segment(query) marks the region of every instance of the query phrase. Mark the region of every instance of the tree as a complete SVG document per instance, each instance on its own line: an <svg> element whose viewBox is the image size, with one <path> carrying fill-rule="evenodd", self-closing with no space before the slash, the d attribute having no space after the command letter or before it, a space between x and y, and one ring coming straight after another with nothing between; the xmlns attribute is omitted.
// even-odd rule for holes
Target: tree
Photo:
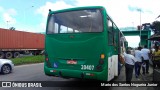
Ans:
<svg viewBox="0 0 160 90"><path fill-rule="evenodd" d="M152 30L154 33L155 34L160 34L160 21L154 21L151 26Z"/></svg>
<svg viewBox="0 0 160 90"><path fill-rule="evenodd" d="M9 30L15 30L15 27L10 27Z"/></svg>

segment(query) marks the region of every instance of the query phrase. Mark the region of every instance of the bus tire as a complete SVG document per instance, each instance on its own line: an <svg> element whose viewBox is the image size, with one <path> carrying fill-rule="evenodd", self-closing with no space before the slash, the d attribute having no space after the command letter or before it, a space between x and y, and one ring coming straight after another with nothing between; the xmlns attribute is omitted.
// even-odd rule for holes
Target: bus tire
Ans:
<svg viewBox="0 0 160 90"><path fill-rule="evenodd" d="M0 52L0 59L4 58L4 52Z"/></svg>
<svg viewBox="0 0 160 90"><path fill-rule="evenodd" d="M10 52L6 52L5 54L5 58L9 59L12 58L13 54Z"/></svg>
<svg viewBox="0 0 160 90"><path fill-rule="evenodd" d="M18 58L20 55L20 53L18 52L14 52L13 56L14 58Z"/></svg>

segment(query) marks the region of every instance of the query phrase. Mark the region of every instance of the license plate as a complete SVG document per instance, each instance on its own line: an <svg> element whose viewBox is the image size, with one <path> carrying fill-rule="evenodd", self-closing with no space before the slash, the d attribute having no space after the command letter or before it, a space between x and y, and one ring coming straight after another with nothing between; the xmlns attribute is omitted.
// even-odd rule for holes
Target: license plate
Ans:
<svg viewBox="0 0 160 90"><path fill-rule="evenodd" d="M77 64L77 61L75 60L67 60L67 64Z"/></svg>

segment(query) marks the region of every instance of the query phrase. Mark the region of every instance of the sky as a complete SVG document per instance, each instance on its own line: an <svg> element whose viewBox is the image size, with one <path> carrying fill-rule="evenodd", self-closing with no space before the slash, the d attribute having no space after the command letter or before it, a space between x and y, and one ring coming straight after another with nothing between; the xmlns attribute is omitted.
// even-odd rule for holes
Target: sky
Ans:
<svg viewBox="0 0 160 90"><path fill-rule="evenodd" d="M104 6L106 9L108 13L119 28L124 27L138 27L136 26L140 25L140 12L141 14L141 23L151 23L156 20L158 20L156 18L159 14L160 16L160 10L159 3L160 5L160 0L13 0L0 0L0 28L7 28L14 27L17 29L16 30L32 32L45 32L47 17L49 8L50 9L54 10L52 11L68 8L78 7L87 6ZM139 11L140 9L141 11L141 12Z"/></svg>

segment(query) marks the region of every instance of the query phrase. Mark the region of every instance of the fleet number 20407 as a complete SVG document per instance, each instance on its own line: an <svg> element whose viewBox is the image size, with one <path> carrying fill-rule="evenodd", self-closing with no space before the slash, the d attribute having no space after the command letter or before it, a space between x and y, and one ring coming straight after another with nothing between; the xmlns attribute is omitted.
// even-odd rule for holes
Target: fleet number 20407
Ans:
<svg viewBox="0 0 160 90"><path fill-rule="evenodd" d="M81 65L81 70L94 70L94 65Z"/></svg>

